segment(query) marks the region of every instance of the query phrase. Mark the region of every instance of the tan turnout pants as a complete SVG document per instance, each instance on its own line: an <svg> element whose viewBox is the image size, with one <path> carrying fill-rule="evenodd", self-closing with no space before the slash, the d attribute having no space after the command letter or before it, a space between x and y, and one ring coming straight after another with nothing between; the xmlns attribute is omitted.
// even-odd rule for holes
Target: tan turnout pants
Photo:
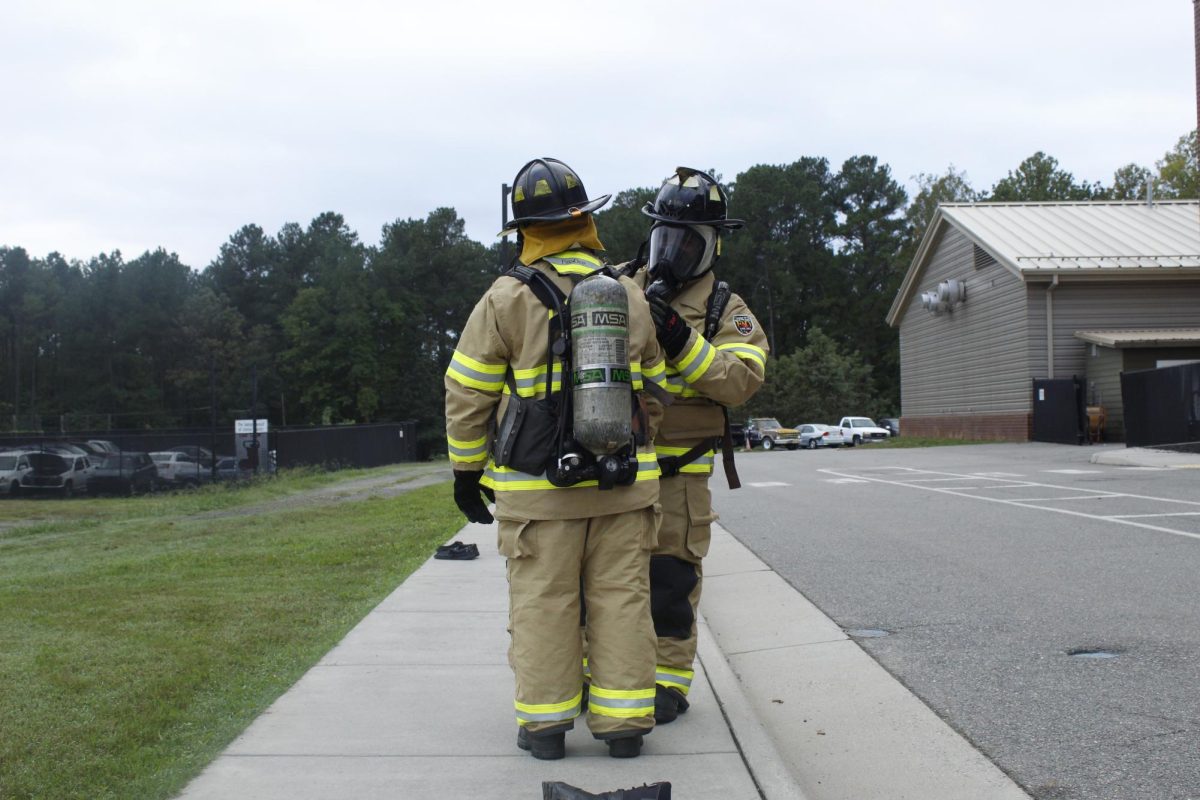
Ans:
<svg viewBox="0 0 1200 800"><path fill-rule="evenodd" d="M516 680L516 707L518 723L534 734L570 728L581 710L581 692L580 585L584 585L591 680L587 723L594 736L604 738L646 732L654 726L655 638L649 607L649 555L655 539L656 511L649 508L586 519L556 520L498 520L500 553L508 558L510 661Z"/></svg>
<svg viewBox="0 0 1200 800"><path fill-rule="evenodd" d="M660 480L660 503L662 507L662 518L653 555L674 557L694 565L697 581L689 596L693 618L690 636L686 639L657 637L657 659L656 682L676 689L687 695L690 689L697 646L697 627L695 621L702 590L703 577L702 559L708 554L711 538L711 524L718 517L713 512L707 475L683 473Z"/></svg>

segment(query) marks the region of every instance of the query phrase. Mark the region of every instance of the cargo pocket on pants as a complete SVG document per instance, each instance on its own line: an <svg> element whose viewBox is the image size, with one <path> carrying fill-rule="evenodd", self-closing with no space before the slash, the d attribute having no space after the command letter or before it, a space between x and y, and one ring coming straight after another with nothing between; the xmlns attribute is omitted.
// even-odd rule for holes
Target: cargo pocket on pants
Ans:
<svg viewBox="0 0 1200 800"><path fill-rule="evenodd" d="M498 552L507 558L515 559L537 557L537 540L536 531L533 521L527 520L513 520L501 518L497 520L498 524Z"/></svg>
<svg viewBox="0 0 1200 800"><path fill-rule="evenodd" d="M711 507L711 494L706 488L689 485L685 488L689 520L687 535L687 550L698 560L703 559L709 551L711 540L711 524L718 519L718 515L714 513Z"/></svg>
<svg viewBox="0 0 1200 800"><path fill-rule="evenodd" d="M663 516L662 505L655 503L643 510L642 523L641 549L651 551L658 546L658 532Z"/></svg>

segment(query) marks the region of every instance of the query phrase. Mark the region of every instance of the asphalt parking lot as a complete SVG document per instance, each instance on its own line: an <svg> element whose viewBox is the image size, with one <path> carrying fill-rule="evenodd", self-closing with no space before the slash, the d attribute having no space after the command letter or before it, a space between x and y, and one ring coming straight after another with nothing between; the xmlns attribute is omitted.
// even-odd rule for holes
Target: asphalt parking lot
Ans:
<svg viewBox="0 0 1200 800"><path fill-rule="evenodd" d="M1200 798L1200 581L1200 471L1092 465L1093 448L1032 444L922 448L782 451L738 457L744 490L729 492L719 471L712 484L722 524L845 630L883 634L858 638L859 644L933 710L1036 798Z"/></svg>

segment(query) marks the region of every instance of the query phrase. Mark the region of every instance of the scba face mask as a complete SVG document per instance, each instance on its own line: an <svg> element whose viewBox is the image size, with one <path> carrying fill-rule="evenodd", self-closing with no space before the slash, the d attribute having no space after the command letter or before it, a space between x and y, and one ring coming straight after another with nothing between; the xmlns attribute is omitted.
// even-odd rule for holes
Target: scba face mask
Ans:
<svg viewBox="0 0 1200 800"><path fill-rule="evenodd" d="M718 236L715 228L709 225L682 225L658 224L651 231L648 262L650 274L656 280L661 280L680 286L702 275L711 268L717 251Z"/></svg>

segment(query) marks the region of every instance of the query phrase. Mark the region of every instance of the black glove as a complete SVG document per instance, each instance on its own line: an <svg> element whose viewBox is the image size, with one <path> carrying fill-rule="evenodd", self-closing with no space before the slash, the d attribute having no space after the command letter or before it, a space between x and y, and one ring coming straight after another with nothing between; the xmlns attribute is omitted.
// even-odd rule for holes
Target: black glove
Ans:
<svg viewBox="0 0 1200 800"><path fill-rule="evenodd" d="M493 522L493 518L481 496L485 496L490 503L495 501L494 493L489 487L479 485L483 472L481 471L454 470L454 497L456 504L470 522L487 524Z"/></svg>
<svg viewBox="0 0 1200 800"><path fill-rule="evenodd" d="M665 300L655 294L650 294L648 300L658 340L666 352L668 357L673 359L677 357L686 345L689 338L690 329L675 309Z"/></svg>

